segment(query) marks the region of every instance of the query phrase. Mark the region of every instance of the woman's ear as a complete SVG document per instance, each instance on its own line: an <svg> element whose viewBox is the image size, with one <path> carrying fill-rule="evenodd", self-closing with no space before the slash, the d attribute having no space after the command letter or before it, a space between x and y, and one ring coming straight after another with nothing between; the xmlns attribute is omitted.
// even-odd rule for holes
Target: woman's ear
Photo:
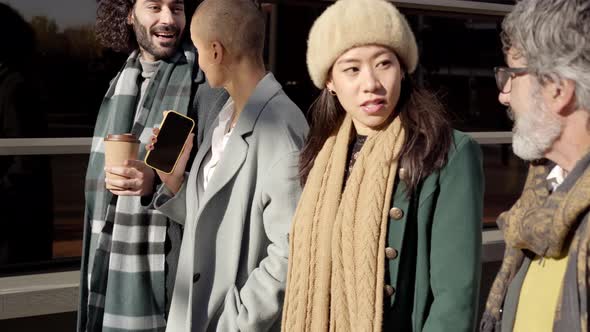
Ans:
<svg viewBox="0 0 590 332"><path fill-rule="evenodd" d="M223 46L220 42L214 40L211 44L212 49L213 53L213 59L216 64L221 64L225 55L225 50Z"/></svg>
<svg viewBox="0 0 590 332"><path fill-rule="evenodd" d="M333 82L332 79L328 79L326 83L326 86L330 93L334 95L335 93L335 87Z"/></svg>

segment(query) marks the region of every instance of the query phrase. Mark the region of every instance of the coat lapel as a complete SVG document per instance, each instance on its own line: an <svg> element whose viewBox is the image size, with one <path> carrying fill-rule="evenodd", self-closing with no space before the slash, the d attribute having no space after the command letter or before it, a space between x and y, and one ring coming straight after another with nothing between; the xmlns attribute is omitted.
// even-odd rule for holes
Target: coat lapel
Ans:
<svg viewBox="0 0 590 332"><path fill-rule="evenodd" d="M213 175L210 180L204 194L202 207L204 207L209 200L213 197L235 176L245 160L248 150L248 145L242 137L236 133L232 133L232 136L228 142L222 157L215 170Z"/></svg>
<svg viewBox="0 0 590 332"><path fill-rule="evenodd" d="M261 112L268 102L281 88L280 84L276 81L273 75L269 73L260 81L247 103L238 120L224 151L220 161L205 191L202 203L199 207L204 208L211 199L227 184L235 177L245 160L248 152L249 146L246 138L253 130L257 120ZM205 156L211 147L211 142L212 130L207 135L202 147L207 150L204 152ZM202 160L204 156L199 159L199 167L201 167Z"/></svg>
<svg viewBox="0 0 590 332"><path fill-rule="evenodd" d="M187 203L195 203L193 204L187 204L186 213L185 227L196 222L197 214L199 210L198 184L198 171L204 159L211 147L212 142L210 137L215 126L211 126L205 134L204 139L197 151L191 167L186 186L187 196Z"/></svg>
<svg viewBox="0 0 590 332"><path fill-rule="evenodd" d="M212 137L213 131L217 125L217 121L214 121L212 125L208 128L205 134L203 141L199 147L194 159L190 172L195 175L194 179L197 179L197 175L205 158L208 153L211 149L212 143ZM193 183L196 184L196 181Z"/></svg>

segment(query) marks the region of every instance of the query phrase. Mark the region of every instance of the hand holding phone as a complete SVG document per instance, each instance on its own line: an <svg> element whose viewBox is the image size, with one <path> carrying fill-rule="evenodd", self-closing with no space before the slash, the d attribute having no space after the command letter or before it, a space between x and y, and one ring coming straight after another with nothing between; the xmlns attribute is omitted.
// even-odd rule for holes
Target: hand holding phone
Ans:
<svg viewBox="0 0 590 332"><path fill-rule="evenodd" d="M163 119L157 132L155 142L150 144L151 150L149 148L144 161L147 165L164 174L171 174L174 170L185 148L185 144L194 127L194 121L190 118L174 111L166 111Z"/></svg>
<svg viewBox="0 0 590 332"><path fill-rule="evenodd" d="M158 170L155 171L159 177L169 190L176 194L180 189L184 180L184 175L188 161L190 157L190 153L192 148L194 136L196 134L191 133L188 137L185 143L184 148L182 152L172 173L168 174L162 172ZM153 128L153 133L151 143L145 146L148 152L153 150L153 146L157 141L157 136L159 133L159 128Z"/></svg>

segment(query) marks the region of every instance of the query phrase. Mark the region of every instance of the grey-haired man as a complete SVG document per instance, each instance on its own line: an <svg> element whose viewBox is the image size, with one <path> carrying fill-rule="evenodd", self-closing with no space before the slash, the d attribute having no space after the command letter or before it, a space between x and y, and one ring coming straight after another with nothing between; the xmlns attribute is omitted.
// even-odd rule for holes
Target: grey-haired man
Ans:
<svg viewBox="0 0 590 332"><path fill-rule="evenodd" d="M504 20L502 36L507 66L495 68L500 103L509 106L514 118L513 150L520 158L532 161L523 194L510 210L500 215L497 222L503 232L506 244L504 260L490 292L481 326L483 331L588 331L590 229L588 225L590 214L590 0L523 0L516 3L513 10Z"/></svg>

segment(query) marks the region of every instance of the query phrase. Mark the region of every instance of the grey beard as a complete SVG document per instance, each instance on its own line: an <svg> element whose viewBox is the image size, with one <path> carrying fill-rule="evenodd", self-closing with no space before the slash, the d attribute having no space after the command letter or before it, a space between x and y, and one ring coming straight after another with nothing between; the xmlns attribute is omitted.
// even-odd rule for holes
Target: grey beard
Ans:
<svg viewBox="0 0 590 332"><path fill-rule="evenodd" d="M537 93L533 93L534 106L523 114L517 115L513 130L513 150L516 155L525 160L534 160L543 158L546 152L553 144L557 138L561 135L562 127L558 119L555 118L545 106Z"/></svg>

